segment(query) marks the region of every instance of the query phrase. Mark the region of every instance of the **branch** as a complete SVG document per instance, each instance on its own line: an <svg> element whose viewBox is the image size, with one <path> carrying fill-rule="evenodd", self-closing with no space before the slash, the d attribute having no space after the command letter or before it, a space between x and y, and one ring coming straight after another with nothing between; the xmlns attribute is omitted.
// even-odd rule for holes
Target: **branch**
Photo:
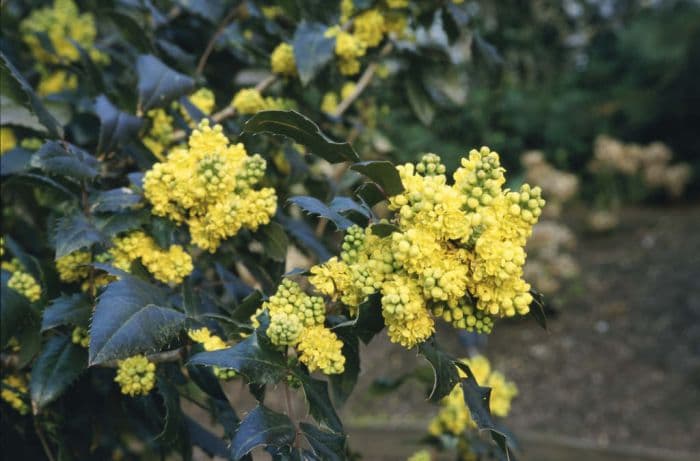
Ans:
<svg viewBox="0 0 700 461"><path fill-rule="evenodd" d="M354 90L351 94L338 105L335 111L332 115L333 118L339 118L362 93L372 80L379 65L378 60L369 64L358 81ZM393 44L389 41L382 49L379 54L379 58L386 56L393 48Z"/></svg>
<svg viewBox="0 0 700 461"><path fill-rule="evenodd" d="M198 62L196 70L196 75L201 75L205 67L209 57L213 51L217 41L225 29L227 25L231 22L238 12L240 5L236 5L222 21L208 43L203 53Z"/></svg>

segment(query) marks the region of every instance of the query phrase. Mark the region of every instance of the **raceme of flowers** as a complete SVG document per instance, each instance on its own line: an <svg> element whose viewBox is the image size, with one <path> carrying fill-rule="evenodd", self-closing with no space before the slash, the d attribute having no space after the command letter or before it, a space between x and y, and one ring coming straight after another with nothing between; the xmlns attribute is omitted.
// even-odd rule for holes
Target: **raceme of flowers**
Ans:
<svg viewBox="0 0 700 461"><path fill-rule="evenodd" d="M21 264L16 258L11 261L2 261L2 269L10 273L10 277L7 283L8 288L13 290L23 296L31 302L36 302L41 298L42 292L41 286L37 281Z"/></svg>
<svg viewBox="0 0 700 461"><path fill-rule="evenodd" d="M253 189L265 174L266 162L260 155L249 155L242 144L230 144L220 125L210 126L208 120L203 120L190 136L188 146L173 149L165 161L156 164L144 176L144 194L153 207L152 214L169 218L179 224L187 223L193 244L214 253L222 241L237 234L240 229L245 228L255 231L261 225L268 224L277 207L277 198L273 188Z"/></svg>
<svg viewBox="0 0 700 461"><path fill-rule="evenodd" d="M72 343L80 346L84 348L88 348L89 344L90 338L88 330L84 327L76 326L71 334L71 339Z"/></svg>
<svg viewBox="0 0 700 461"><path fill-rule="evenodd" d="M512 382L507 380L502 373L492 370L489 360L482 356L476 356L469 359L460 360L469 366L478 385L491 387L489 406L492 414L498 417L505 417L509 412L512 399L518 394L516 385ZM433 436L438 437L444 434L459 436L467 429L476 427L476 423L472 420L468 409L465 403L463 391L461 385L457 384L449 394L440 401L441 408L438 413L429 424L428 431ZM465 377L464 372L458 368L461 377Z"/></svg>
<svg viewBox="0 0 700 461"><path fill-rule="evenodd" d="M224 349L230 346L220 337L212 334L208 328L203 327L198 329L192 329L188 330L188 336L194 341L201 344L205 351L214 351ZM225 380L234 378L236 374L235 370L229 369L224 369L216 366L212 368L214 373L219 379L223 379Z"/></svg>
<svg viewBox="0 0 700 461"><path fill-rule="evenodd" d="M295 347L301 361L312 371L319 370L326 374L338 374L344 371L345 358L341 351L343 343L338 338L334 332L324 326L326 307L321 297L306 295L297 283L288 279L284 279L277 289L276 293L268 299L254 315L252 319L254 326L259 327L258 316L264 312L268 313L271 319L266 333L274 345L281 346L290 346Z"/></svg>
<svg viewBox="0 0 700 461"><path fill-rule="evenodd" d="M26 381L22 376L15 374L11 374L2 379L0 397L11 406L11 407L22 415L26 415L29 411L29 406L27 402L28 392Z"/></svg>
<svg viewBox="0 0 700 461"><path fill-rule="evenodd" d="M115 380L120 386L122 393L133 397L147 394L153 389L156 380L155 375L156 365L143 355L136 355L119 361L117 373Z"/></svg>
<svg viewBox="0 0 700 461"><path fill-rule="evenodd" d="M233 97L231 104L237 112L242 115L251 115L263 110L287 110L296 108L296 103L292 100L283 98L267 97L263 97L259 90L252 88L246 88L238 91Z"/></svg>
<svg viewBox="0 0 700 461"><path fill-rule="evenodd" d="M370 294L380 293L382 312L391 341L410 349L430 337L435 330L433 317L440 317L457 328L487 333L492 330L493 318L527 314L532 299L529 284L522 279L526 241L544 206L539 188L523 184L517 192L503 189L505 178L498 154L484 147L479 150L472 150L454 174L452 184L448 183L444 167L436 154L426 154L418 164L397 166L405 191L389 198L389 207L396 213L392 222L398 229L383 238L373 234L371 227L363 230L356 226L348 229L340 258L332 258L323 264L312 267L309 280L319 292L345 304L354 316L357 308Z"/></svg>

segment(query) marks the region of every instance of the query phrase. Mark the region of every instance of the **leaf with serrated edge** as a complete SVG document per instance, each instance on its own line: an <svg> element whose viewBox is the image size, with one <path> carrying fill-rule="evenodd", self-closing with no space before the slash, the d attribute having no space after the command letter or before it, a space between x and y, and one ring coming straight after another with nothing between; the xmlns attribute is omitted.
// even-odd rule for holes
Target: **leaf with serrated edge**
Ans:
<svg viewBox="0 0 700 461"><path fill-rule="evenodd" d="M255 448L261 445L279 447L292 444L296 436L296 429L290 419L285 415L272 411L261 405L258 405L242 420L231 442L231 450L230 454L233 460L239 460Z"/></svg>
<svg viewBox="0 0 700 461"><path fill-rule="evenodd" d="M57 298L53 299L43 313L41 330L43 331L63 325L68 325L87 326L92 312L90 300L83 293L76 293L71 295L63 295Z"/></svg>
<svg viewBox="0 0 700 461"><path fill-rule="evenodd" d="M66 336L53 336L48 341L33 366L29 388L32 402L36 407L41 408L58 398L83 371L87 365L87 351L83 348L72 343L71 339Z"/></svg>
<svg viewBox="0 0 700 461"><path fill-rule="evenodd" d="M459 382L459 376L454 364L452 358L438 347L433 336L419 345L419 353L425 357L430 363L433 368L434 374L434 384L429 397L430 400L436 402L448 395Z"/></svg>
<svg viewBox="0 0 700 461"><path fill-rule="evenodd" d="M319 216L327 219L334 223L338 230L344 230L353 225L354 223L329 207L319 200L314 197L306 196L296 196L291 198L287 201L296 205L307 213Z"/></svg>
<svg viewBox="0 0 700 461"><path fill-rule="evenodd" d="M397 169L391 162L385 161L366 161L353 164L351 169L360 173L372 180L375 183L389 196L393 196L402 193L404 189L402 182Z"/></svg>

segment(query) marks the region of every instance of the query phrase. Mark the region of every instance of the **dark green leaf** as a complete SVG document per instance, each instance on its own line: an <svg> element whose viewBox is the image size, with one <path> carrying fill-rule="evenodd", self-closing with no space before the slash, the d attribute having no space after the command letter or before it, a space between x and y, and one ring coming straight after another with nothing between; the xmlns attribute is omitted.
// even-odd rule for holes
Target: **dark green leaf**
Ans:
<svg viewBox="0 0 700 461"><path fill-rule="evenodd" d="M177 388L168 380L160 376L157 385L158 392L162 398L165 409L164 422L163 428L160 434L155 439L166 445L174 445L182 436L185 431L184 420L184 415L180 406L180 397Z"/></svg>
<svg viewBox="0 0 700 461"><path fill-rule="evenodd" d="M434 372L434 385L428 398L432 401L437 402L450 393L455 386L459 383L459 376L452 357L439 348L433 336L419 345L419 353L425 357L430 363Z"/></svg>
<svg viewBox="0 0 700 461"><path fill-rule="evenodd" d="M0 52L0 80L2 83L2 93L21 104L35 114L39 122L44 126L51 137L58 138L63 138L63 128L55 118L49 112L35 93L29 84L5 55L4 53Z"/></svg>
<svg viewBox="0 0 700 461"><path fill-rule="evenodd" d="M288 201L298 206L305 212L325 218L334 223L338 230L344 230L353 225L354 223L326 205L322 202L314 197L306 196L293 196Z"/></svg>
<svg viewBox="0 0 700 461"><path fill-rule="evenodd" d="M99 163L97 159L83 150L67 142L49 141L40 148L33 156L31 162L32 166L41 169L47 173L70 177L80 180L92 179L99 174Z"/></svg>
<svg viewBox="0 0 700 461"><path fill-rule="evenodd" d="M392 224L386 223L379 223L371 225L371 230L372 234L381 237L389 237L392 233L400 231L398 227Z"/></svg>
<svg viewBox="0 0 700 461"><path fill-rule="evenodd" d="M40 321L35 310L29 310L25 318L20 325L20 329L14 333L18 342L21 346L18 356L17 368L21 369L28 365L40 351L42 343L42 338L40 330Z"/></svg>
<svg viewBox="0 0 700 461"><path fill-rule="evenodd" d="M58 398L83 371L87 365L87 351L83 348L72 343L71 339L66 336L53 336L48 341L33 366L29 388L33 405L40 409Z"/></svg>
<svg viewBox="0 0 700 461"><path fill-rule="evenodd" d="M328 382L315 379L298 369L293 371L295 376L300 380L309 406L309 411L312 416L318 423L326 426L335 432L340 433L343 431L343 425L334 408L329 395L328 388Z"/></svg>
<svg viewBox="0 0 700 461"><path fill-rule="evenodd" d="M0 175L5 176L23 172L29 169L32 152L22 148L15 148L4 153L0 158Z"/></svg>
<svg viewBox="0 0 700 461"><path fill-rule="evenodd" d="M343 405L354 389L358 379L360 371L359 341L357 336L351 327L342 327L333 330L343 342L342 354L345 358L345 368L343 373L339 374L330 375L329 379L334 402L339 406Z"/></svg>
<svg viewBox="0 0 700 461"><path fill-rule="evenodd" d="M330 60L334 55L335 39L326 37L325 34L328 28L326 25L320 23L308 22L304 20L297 26L292 43L298 72L301 83L306 86Z"/></svg>
<svg viewBox="0 0 700 461"><path fill-rule="evenodd" d="M243 132L253 134L268 133L286 136L307 147L311 153L323 158L332 163L360 160L358 156L350 144L346 142L336 142L327 137L313 121L296 111L283 111L272 110L259 112L251 117L244 125Z"/></svg>
<svg viewBox="0 0 700 461"><path fill-rule="evenodd" d="M162 107L184 95L189 93L194 87L194 81L193 79L170 68L157 58L151 55L140 55L137 61L137 73L139 78L138 87L140 106L142 110L146 111L156 107Z"/></svg>
<svg viewBox="0 0 700 461"><path fill-rule="evenodd" d="M331 209L339 213L356 212L368 219L371 219L372 213L370 209L364 205L359 203L355 202L352 198L343 196L335 196L329 205Z"/></svg>
<svg viewBox="0 0 700 461"><path fill-rule="evenodd" d="M252 315L255 313L262 303L263 294L256 289L242 300L231 314L231 318L239 322L246 322L250 321Z"/></svg>
<svg viewBox="0 0 700 461"><path fill-rule="evenodd" d="M279 213L277 219L285 228L290 236L296 240L300 244L302 248L315 254L319 262L325 261L332 256L328 250L315 234L313 229L303 220L293 219Z"/></svg>
<svg viewBox="0 0 700 461"><path fill-rule="evenodd" d="M103 212L113 212L122 211L126 209L132 208L139 203L141 197L130 189L124 187L105 191L100 191L97 195L92 197L90 201L90 208L92 212L100 213Z"/></svg>
<svg viewBox="0 0 700 461"><path fill-rule="evenodd" d="M46 129L41 123L35 114L31 110L27 108L23 102L17 102L4 94L0 94L0 104L2 108L2 121L3 125L9 125L27 128L42 134L46 134ZM5 77L1 76L3 84L4 86ZM23 101L24 97L20 94L19 99Z"/></svg>
<svg viewBox="0 0 700 461"><path fill-rule="evenodd" d="M24 297L14 290L6 286L10 276L9 272L3 270L1 273L2 277L2 282L0 293L1 300L0 305L0 348L4 348L11 337L18 331L20 323L25 319L27 312L31 309L29 301Z"/></svg>
<svg viewBox="0 0 700 461"><path fill-rule="evenodd" d="M431 124L435 115L435 109L429 97L419 83L412 79L408 79L406 82L406 92L409 103L415 114L422 123L427 126Z"/></svg>
<svg viewBox="0 0 700 461"><path fill-rule="evenodd" d="M380 332L385 326L381 311L381 296L378 294L373 294L365 302L361 303L358 309L358 316L355 322L355 329L359 338L366 344L370 342L376 334Z"/></svg>
<svg viewBox="0 0 700 461"><path fill-rule="evenodd" d="M377 204L385 200L386 197L382 190L374 183L368 182L359 186L354 195L364 202L367 206L372 207Z"/></svg>
<svg viewBox="0 0 700 461"><path fill-rule="evenodd" d="M79 212L73 214L60 219L56 225L53 234L53 242L56 249L56 260L75 251L90 246L95 243L102 241L103 238L99 231L95 228L85 215Z"/></svg>
<svg viewBox="0 0 700 461"><path fill-rule="evenodd" d="M251 382L262 384L273 384L278 382L287 375L287 367L283 355L265 340L258 337L258 333L254 333L246 339L227 349L199 353L190 358L189 364L196 365L216 366L222 368L235 370L246 377Z"/></svg>
<svg viewBox="0 0 700 461"><path fill-rule="evenodd" d="M96 227L103 236L107 238L112 237L120 233L139 228L149 219L150 215L146 210L140 210L136 212L116 213L103 216L97 216L93 217Z"/></svg>
<svg viewBox="0 0 700 461"><path fill-rule="evenodd" d="M404 189L402 182L397 169L390 161L366 161L364 162L356 163L351 166L351 169L360 173L366 176L379 186L387 196L393 196L401 193Z"/></svg>
<svg viewBox="0 0 700 461"><path fill-rule="evenodd" d="M63 325L71 325L87 327L92 313L90 300L83 293L75 293L71 295L63 295L51 301L47 308L44 310L41 329L43 331Z"/></svg>
<svg viewBox="0 0 700 461"><path fill-rule="evenodd" d="M296 430L294 425L286 415L280 414L268 409L262 405L258 405L241 422L235 435L231 442L231 457L236 461L242 458L256 447L263 446L281 447L286 445L290 445L294 442L296 435Z"/></svg>
<svg viewBox="0 0 700 461"><path fill-rule="evenodd" d="M146 35L145 30L132 16L116 10L110 9L99 11L100 15L104 15L108 19L114 24L121 34L126 42L137 48L139 52L146 53L152 51L152 46L150 38Z"/></svg>
<svg viewBox="0 0 700 461"><path fill-rule="evenodd" d="M143 123L140 118L122 111L116 108L104 94L97 97L95 105L95 111L101 122L99 137L98 152L103 153L112 152L115 148L124 144L136 136Z"/></svg>
<svg viewBox="0 0 700 461"><path fill-rule="evenodd" d="M173 309L158 306L166 302L164 292L156 286L130 275L123 274L118 281L110 283L98 299L90 329L90 364L94 365L110 360L123 358L140 353L156 352L178 334L184 325L185 315Z"/></svg>
<svg viewBox="0 0 700 461"><path fill-rule="evenodd" d="M547 323L546 316L544 308L544 298L543 294L538 292L534 290L530 290L533 300L530 306L530 313L537 323L546 331L547 329Z"/></svg>
<svg viewBox="0 0 700 461"><path fill-rule="evenodd" d="M277 261L283 261L286 259L287 251L287 247L289 243L287 236L282 226L276 222L272 222L267 225L260 227L254 237L262 243L265 256Z"/></svg>
<svg viewBox="0 0 700 461"><path fill-rule="evenodd" d="M225 9L227 5L227 1L215 0L177 0L177 3L189 12L206 19L214 24L218 24L223 18L225 14Z"/></svg>
<svg viewBox="0 0 700 461"><path fill-rule="evenodd" d="M346 452L346 439L345 435L332 433L322 430L309 423L301 422L299 425L301 431L304 435L311 446L315 454L322 460L335 461L342 461L347 459Z"/></svg>
<svg viewBox="0 0 700 461"><path fill-rule="evenodd" d="M44 279L43 271L40 264L36 258L24 250L10 235L5 235L5 246L11 255L19 261L24 270L36 278L39 283L43 283Z"/></svg>
<svg viewBox="0 0 700 461"><path fill-rule="evenodd" d="M52 192L59 192L69 199L75 202L79 201L77 195L63 185L52 179L46 176L30 173L24 173L11 177L9 181L15 180L39 187L45 187L50 188Z"/></svg>

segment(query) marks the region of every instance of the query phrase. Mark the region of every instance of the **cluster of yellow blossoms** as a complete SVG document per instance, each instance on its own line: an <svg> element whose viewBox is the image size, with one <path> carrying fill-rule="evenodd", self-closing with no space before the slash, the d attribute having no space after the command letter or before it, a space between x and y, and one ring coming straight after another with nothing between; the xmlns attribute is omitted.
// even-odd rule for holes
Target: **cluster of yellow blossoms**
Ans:
<svg viewBox="0 0 700 461"><path fill-rule="evenodd" d="M342 87L339 95L334 92L328 92L324 94L321 105L321 110L327 114L333 114L337 108L340 101L344 100L350 96L355 90L356 86L355 82L346 82Z"/></svg>
<svg viewBox="0 0 700 461"><path fill-rule="evenodd" d="M107 274L96 274L91 280L90 276L92 259L93 259L92 252L87 250L78 250L56 259L56 267L60 281L68 283L83 282L81 286L82 291L87 292L95 288L104 286L116 278ZM96 256L95 260L98 262L107 262L112 256L108 253L104 253Z"/></svg>
<svg viewBox="0 0 700 461"><path fill-rule="evenodd" d="M492 318L528 313L532 298L529 285L522 278L526 240L544 205L540 190L525 184L516 192L503 189L505 169L501 167L498 154L485 147L471 152L454 174L452 184L448 184L444 166L436 154L426 154L418 164L407 164L397 167L404 187L404 192L389 198L389 208L395 212L394 223L398 229L385 238L374 235L370 227L364 231L357 227L348 229L340 259L332 258L325 263L311 268L310 281L320 292L344 303L354 315L359 304L371 294L381 292L382 311L391 341L410 348L426 340L434 331L433 316L440 317L457 328L489 333L493 324Z"/></svg>
<svg viewBox="0 0 700 461"><path fill-rule="evenodd" d="M293 76L297 74L296 63L294 53L293 46L287 43L280 43L273 51L270 57L270 61L272 72L278 74L286 76Z"/></svg>
<svg viewBox="0 0 700 461"><path fill-rule="evenodd" d="M230 144L220 125L210 127L207 120L203 120L189 138L189 146L174 149L164 162L157 163L144 176L144 195L153 204L152 213L159 216L167 217L179 224L184 222L188 225L193 243L205 250L215 252L222 240L236 235L241 228L255 229L270 222L270 217L276 212L277 198L273 188L252 189L265 175L266 161L258 155L249 156L242 144Z"/></svg>
<svg viewBox="0 0 700 461"><path fill-rule="evenodd" d="M254 326L258 326L257 318L264 310L270 314L270 323L267 330L267 334L273 344L280 346L294 346L299 354L299 360L307 366L310 371L320 370L326 374L338 374L344 371L345 358L341 352L343 343L338 338L334 332L324 326L326 311L323 299L316 296L310 296L303 292L298 284L288 279L284 279L277 289L276 293L268 299L254 315L252 319Z"/></svg>
<svg viewBox="0 0 700 461"><path fill-rule="evenodd" d="M29 411L29 407L26 401L26 397L28 390L26 382L24 378L18 375L9 375L2 379L0 397L10 405L14 409L22 415L26 415Z"/></svg>
<svg viewBox="0 0 700 461"><path fill-rule="evenodd" d="M71 342L84 348L88 348L90 339L89 333L87 329L83 327L76 326L72 332L71 338Z"/></svg>
<svg viewBox="0 0 700 461"><path fill-rule="evenodd" d="M193 270L192 257L179 245L171 245L167 250L160 248L153 238L147 235L142 231L134 231L124 236L115 238L109 252L113 259L113 266L128 272L133 262L139 259L146 269L159 281L170 284L180 284Z"/></svg>
<svg viewBox="0 0 700 461"><path fill-rule="evenodd" d="M10 262L4 261L2 263L2 269L12 273L7 283L7 287L17 292L26 298L31 302L36 302L41 298L42 292L41 286L34 277L24 269L18 259L14 259Z"/></svg>
<svg viewBox="0 0 700 461"><path fill-rule="evenodd" d="M197 329L192 329L188 330L188 336L193 340L201 344L205 351L214 351L224 349L230 346L222 339L218 335L213 335L208 328L204 327ZM224 369L214 366L213 369L214 374L220 379L226 380L234 378L236 374L235 370L228 369Z"/></svg>
<svg viewBox="0 0 700 461"><path fill-rule="evenodd" d="M482 356L476 356L469 359L460 360L469 366L478 384L482 386L486 386L491 388L490 400L489 404L492 415L499 417L505 417L509 412L512 399L518 394L516 385L512 382L507 380L502 373L492 370L488 359ZM461 435L466 429L476 427L466 406L461 385L457 384L448 396L442 399L440 412L430 423L428 429L429 433L434 436L439 436L443 434ZM464 373L459 369L460 376L465 377Z"/></svg>
<svg viewBox="0 0 700 461"><path fill-rule="evenodd" d="M120 386L122 393L133 397L139 395L146 395L153 389L156 380L155 375L156 365L143 355L136 355L119 361L117 373L115 380Z"/></svg>
<svg viewBox="0 0 700 461"><path fill-rule="evenodd" d="M8 127L2 127L0 130L0 155L16 147L17 143L16 138L12 129Z"/></svg>
<svg viewBox="0 0 700 461"><path fill-rule="evenodd" d="M341 0L341 11L340 24L329 29L325 35L336 38L335 53L339 58L338 67L342 75L356 75L360 70L360 58L365 55L368 49L378 46L386 34L391 33L401 36L404 32L407 23L405 13L397 10L408 6L406 1L393 1L387 2L388 9L373 8L365 10L353 17L355 10L353 2L349 0ZM349 21L353 21L350 28L343 25Z"/></svg>
<svg viewBox="0 0 700 461"><path fill-rule="evenodd" d="M296 103L292 100L282 98L268 97L263 97L259 90L252 88L245 88L238 91L232 99L231 104L239 115L251 115L263 110L284 110L296 108Z"/></svg>

